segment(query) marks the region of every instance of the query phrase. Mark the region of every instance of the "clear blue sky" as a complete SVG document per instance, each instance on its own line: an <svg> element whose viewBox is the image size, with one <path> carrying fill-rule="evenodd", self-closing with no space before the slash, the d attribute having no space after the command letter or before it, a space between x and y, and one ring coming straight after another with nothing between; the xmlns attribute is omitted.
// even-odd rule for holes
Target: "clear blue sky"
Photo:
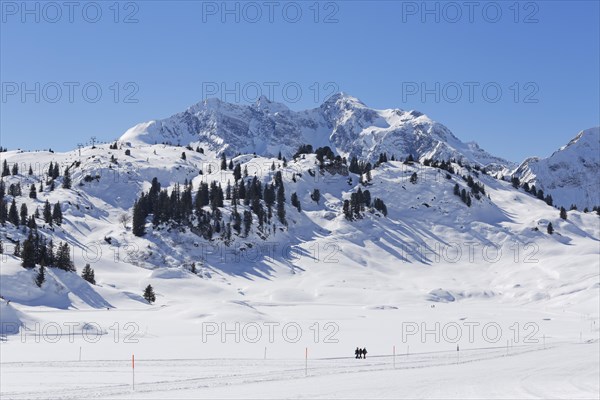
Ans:
<svg viewBox="0 0 600 400"><path fill-rule="evenodd" d="M269 96L269 85L276 85L272 93L275 101L286 101L292 109L314 108L334 89L349 93L375 108L417 109L449 127L462 141L474 140L490 152L517 162L530 155L547 156L581 130L599 124L600 18L599 1L551 1L529 2L481 2L472 10L467 2L426 2L430 15L421 2L373 1L303 2L274 2L273 10L262 1L247 3L227 2L233 13L227 14L222 2L180 1L153 1L121 2L116 9L113 1L93 3L77 2L73 9L63 6L58 10L46 3L28 2L26 11L21 2L2 2L0 79L2 83L1 116L1 145L6 147L30 149L49 148L68 150L96 135L99 140L112 140L138 122L167 117L203 99L216 82L234 90L239 82L239 102L254 99L257 87ZM217 90L215 96L236 102L234 95ZM96 88L102 89L102 96L94 103ZM493 103L498 87L503 97ZM422 88L433 91L422 99ZM100 5L101 16L97 17L96 3ZM297 87L303 94L295 101Z"/></svg>

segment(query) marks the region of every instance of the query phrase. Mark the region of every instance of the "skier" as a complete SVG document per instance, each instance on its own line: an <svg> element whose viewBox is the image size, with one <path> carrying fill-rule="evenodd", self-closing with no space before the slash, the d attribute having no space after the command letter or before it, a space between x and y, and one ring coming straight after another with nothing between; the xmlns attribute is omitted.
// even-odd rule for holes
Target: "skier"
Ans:
<svg viewBox="0 0 600 400"><path fill-rule="evenodd" d="M357 347L355 351L355 358L358 359L361 354L361 350Z"/></svg>
<svg viewBox="0 0 600 400"><path fill-rule="evenodd" d="M362 358L366 359L366 356L367 352L366 348L363 348L362 351Z"/></svg>

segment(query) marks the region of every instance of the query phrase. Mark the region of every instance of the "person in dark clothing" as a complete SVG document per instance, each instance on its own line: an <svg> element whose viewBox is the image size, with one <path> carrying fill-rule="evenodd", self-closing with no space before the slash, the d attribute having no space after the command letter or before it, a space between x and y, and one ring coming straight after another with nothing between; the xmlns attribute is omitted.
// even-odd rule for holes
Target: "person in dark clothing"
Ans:
<svg viewBox="0 0 600 400"><path fill-rule="evenodd" d="M362 358L366 359L367 352L366 348L363 348L361 352L362 354Z"/></svg>
<svg viewBox="0 0 600 400"><path fill-rule="evenodd" d="M355 351L355 358L357 359L359 358L361 354L361 350L357 347Z"/></svg>

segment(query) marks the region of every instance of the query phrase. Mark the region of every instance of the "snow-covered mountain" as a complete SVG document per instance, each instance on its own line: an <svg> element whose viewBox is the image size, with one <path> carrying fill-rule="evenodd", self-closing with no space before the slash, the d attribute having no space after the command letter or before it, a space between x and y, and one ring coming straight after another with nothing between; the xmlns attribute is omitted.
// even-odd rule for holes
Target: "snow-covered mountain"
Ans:
<svg viewBox="0 0 600 400"><path fill-rule="evenodd" d="M210 99L166 120L137 125L114 144L102 144L62 153L12 150L0 153L8 219L0 228L0 329L2 398L123 398L132 395L126 359L133 353L140 364L139 394L161 398L181 398L232 396L232 386L244 398L254 383L280 382L278 392L257 392L255 397L290 397L290 382L303 382L296 397L306 396L306 382L297 378L336 371L340 388L351 384L338 378L371 367L375 374L399 364L386 381L396 382L398 375L423 370L414 398L422 395L423 376L435 387L442 367L452 369L446 381L467 373L485 381L483 370L500 371L513 382L541 364L562 365L565 359L578 360L572 369L589 371L585 382L576 379L568 398L592 398L597 392L599 305L598 213L573 210L561 219L558 210L485 169L480 164L507 165L472 144L463 144L444 127L417 113L397 110L371 110L354 98L338 95L319 108L298 113L263 99L253 106L237 106ZM557 153L567 167L559 169L564 176L583 170L592 177L597 164L597 129L581 135ZM361 173L335 158L321 161L315 152L289 157L305 142L316 148L328 144L338 152L374 159L381 151L401 157L412 153L424 162L389 160ZM42 262L24 268L24 253L37 257L65 242L69 244L76 273L47 262L44 282L38 285ZM556 393L545 381L530 392L515 390L513 398L535 392L543 399ZM53 372L34 389L30 371L47 370L50 364ZM368 347L370 360L355 360L351 353L357 345ZM148 284L153 286L157 300L152 305L141 296ZM95 272L95 284L84 280L80 274L87 263ZM347 392L349 396L373 397L382 392L380 387L373 391ZM445 159L453 157L467 162L429 163L424 158ZM331 397L331 377L321 376L326 396ZM406 324L422 331L404 340ZM150 201L153 184L165 190ZM209 184L209 204L198 201ZM299 329L300 339L296 340L287 328ZM133 225L142 225L146 232L134 234ZM253 340L255 328L262 329L259 340ZM476 395L490 397L488 387ZM393 397L407 388L389 390ZM557 369L543 370L555 378ZM228 392L205 392L212 387ZM281 150L288 160L274 156ZM207 326L216 334L206 337Z"/></svg>
<svg viewBox="0 0 600 400"><path fill-rule="evenodd" d="M580 132L566 145L562 147L547 158L532 157L525 160L518 168L512 174L520 178L521 182L526 182L551 194L556 205L567 207L575 203L581 210L585 207L590 208L600 205L600 127L595 127Z"/></svg>
<svg viewBox="0 0 600 400"><path fill-rule="evenodd" d="M445 126L432 120L420 112L395 109L376 110L368 107L358 99L343 93L338 93L327 100L318 108L296 112L279 103L272 102L263 96L253 105L241 105L226 103L216 99L209 99L194 105L185 111L164 119L139 124L126 131L120 140L147 144L164 143L184 145L201 143L217 153L224 152L230 155L241 153L255 153L265 156L274 156L281 152L289 158L303 144L311 144L317 147L327 145L343 156L355 156L373 161L382 153L404 158L410 154L419 159L431 158L440 160L457 159L467 163L498 168L512 165L507 161L491 155L474 143L463 143Z"/></svg>

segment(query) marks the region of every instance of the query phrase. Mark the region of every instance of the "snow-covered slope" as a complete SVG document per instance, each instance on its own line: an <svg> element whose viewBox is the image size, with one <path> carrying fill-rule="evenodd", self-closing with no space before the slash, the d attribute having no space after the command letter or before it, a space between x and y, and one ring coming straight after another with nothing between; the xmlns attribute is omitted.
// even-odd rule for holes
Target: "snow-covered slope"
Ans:
<svg viewBox="0 0 600 400"><path fill-rule="evenodd" d="M370 111L354 99L338 98L327 106L298 115L320 115L320 125L270 125L276 114L292 112L269 102L246 108L208 101L179 128L196 125L196 113L228 127L225 138L207 131L201 139L189 132L182 136L173 120L136 128L115 148L106 144L63 153L11 151L0 153L1 161L19 165L19 173L1 178L7 186L21 184L22 195L5 194L7 203L25 204L31 215L46 202L60 202L64 223L51 225L36 217L39 236L70 244L77 273L46 267L46 280L39 288L34 281L40 266L24 270L21 258L12 255L17 240L23 242L30 230L8 222L0 228L4 254L0 255L0 387L2 398L161 398L306 396L306 374L311 390L332 398L336 393L397 398L400 391L414 397L550 396L560 389L565 398L593 398L598 393L597 366L599 323L599 215L570 210L565 221L554 207L474 167L452 163L447 170L422 163L386 161L362 176L341 168L320 167L315 153L281 160L268 154L296 150L291 143L332 144L336 148L364 143L363 156L405 147L425 158L457 151L484 156L475 145L464 145L437 124L413 113L388 132L372 128L401 117L394 111ZM132 206L141 193L148 191L154 178L171 193L176 184L190 183L194 197L202 183L235 184L234 171L221 168L221 152L234 152L228 142L248 151L262 149L258 154L227 155L227 160L249 172L244 181L258 180L265 188L280 172L285 189L286 225L276 219L260 229L252 205L225 199L222 207L202 209L230 224L234 211L251 211L253 225L248 234L233 232L230 239L222 230L205 239L194 216L191 225L171 222L154 225L152 214L145 221L146 234L140 237L132 234ZM360 190L386 202L387 215L368 206L351 221L344 217L344 203ZM472 384L472 375L484 383L487 370L496 370L508 386L527 372L527 378L511 391ZM468 206L454 190L470 192L469 177L486 188ZM438 326L439 335L402 337L406 324L430 331ZM170 138L201 145L205 153L159 142ZM251 121L252 137L234 134L239 118ZM94 268L96 285L89 284L78 275L87 262ZM130 354L136 355L136 392L130 391ZM462 391L443 393L435 385L439 376ZM369 360L356 360L351 354L357 345L369 347ZM150 304L140 296L148 283L154 287L157 302ZM52 181L47 174L49 162L59 163L61 175ZM421 383L409 388L396 377L408 373ZM351 394L349 374L366 382ZM447 338L457 326L462 329L458 342ZM67 165L73 187L62 188ZM296 193L302 210L291 205L292 193ZM321 129L329 133L320 143L315 135ZM28 197L30 185L37 187L37 198ZM206 339L206 326L220 330ZM258 342L252 337L257 326L262 329ZM568 371L554 365L568 359ZM315 188L321 192L318 202L313 199ZM290 126L299 134L286 136ZM300 338L289 339L299 327ZM40 385L32 388L32 375ZM342 391L330 389L334 381Z"/></svg>
<svg viewBox="0 0 600 400"><path fill-rule="evenodd" d="M8 151L1 156L10 163L19 162L22 173L3 178L7 186L20 182L25 193L15 197L17 205L26 204L30 213L43 207L44 201L60 201L65 222L60 226L48 226L40 217L37 223L41 234L57 242L66 240L74 249L75 263L79 270L92 258L101 287L87 290L78 282L66 280L62 275L51 274L46 286L53 294L47 297L35 287L31 273L3 266L0 292L14 302L29 305L43 304L57 308L118 306L132 301L137 305L143 284L150 282L158 283L174 278L197 278L197 285L214 287L207 291L230 292L233 277L257 277L274 281L268 298L284 300L346 301L353 285L360 284L363 269L386 280L399 274L402 290L408 297L432 301L452 301L472 297L514 299L523 302L566 296L589 290L589 295L597 295L597 275L587 273L597 269L598 215L572 211L567 221L560 220L556 209L502 181L485 174L453 164L454 173L423 165L389 161L372 170L372 181L364 187L356 174L333 174L318 168L314 153L289 161L286 167L276 158L247 155L236 156L231 160L249 171L248 181L255 175L264 185L273 182L276 172L281 172L285 186L287 225L280 224L274 216L272 228L256 230L256 221L248 236L234 233L229 240L221 233L208 240L187 227L168 224L155 227L148 218L145 237L132 235L130 222L122 223L121 217L132 213L133 203L143 190L147 191L154 176L169 191L178 183L191 182L194 195L202 182L218 181L223 187L234 181L233 171L219 169L220 156L213 152L200 153L176 146L136 144L114 150L105 145L64 153ZM380 198L387 204L388 216L366 208L361 219L349 221L343 216L343 202L359 189L370 191L371 199ZM56 178L56 190L50 191L47 184L34 200L27 196L27 188L46 180L45 171L50 161L71 167L72 189L61 188L62 177ZM468 175L484 185L486 192L469 207L453 192L455 186L470 191L463 177ZM27 229L7 223L0 231L7 253L13 241L26 239ZM523 264L525 258L517 257L518 264L509 256L511 243L527 254L532 243L540 248L535 265ZM292 290L278 289L281 277L302 276ZM435 271L443 265L462 279L450 282ZM221 212L224 223L229 222L233 211L232 201L226 200ZM588 266L558 282L554 277L579 264ZM487 258L492 248L500 248L503 253L500 262L490 262ZM164 289L164 302L175 301L182 293ZM291 193L296 193L303 209L299 212L290 203ZM475 260L467 259L469 242L478 246ZM368 303L388 302L374 293L362 300ZM332 260L334 265L344 265L344 271L322 267ZM31 176L26 173L29 164L40 167ZM318 203L310 197L316 188L322 197ZM538 276L537 262L545 263L544 273ZM545 232L550 221L556 232L552 236ZM369 277L370 284L380 286L379 278ZM252 206L240 204L237 211L251 210ZM457 261L447 254L460 251ZM18 260L7 259L6 265L18 264ZM25 291L16 281L22 282L31 289ZM197 275L189 273L192 265L196 265ZM238 291L224 297L239 298ZM577 258L572 255L572 248L577 248ZM565 286L573 286L573 291L564 291ZM505 267L492 273L498 264ZM89 254L101 253L97 260ZM350 276L358 273L355 283Z"/></svg>
<svg viewBox="0 0 600 400"><path fill-rule="evenodd" d="M582 209L586 207L590 209L595 206L600 205L600 126L582 131L566 145L562 147L547 158L541 159L536 157L528 158L512 173L523 181L540 188L552 195L555 204L568 208L572 203Z"/></svg>
<svg viewBox="0 0 600 400"><path fill-rule="evenodd" d="M352 155L373 161L383 152L403 159L410 154L421 159L428 158L441 160L454 158L468 163L494 166L498 168L512 165L508 161L492 156L473 143L463 143L447 128L417 111L405 111L398 109L375 110L368 107L358 99L339 92L327 100L318 108L297 112L288 109L285 105L271 102L264 95L254 105L238 105L223 102L217 99L208 99L166 119L141 123L130 129L121 137L122 141L151 144L164 143L186 145L190 143L203 145L216 152L225 152L231 155L239 153L254 153L267 156L275 156L280 151L289 158L304 143L318 147L327 145L344 156Z"/></svg>

